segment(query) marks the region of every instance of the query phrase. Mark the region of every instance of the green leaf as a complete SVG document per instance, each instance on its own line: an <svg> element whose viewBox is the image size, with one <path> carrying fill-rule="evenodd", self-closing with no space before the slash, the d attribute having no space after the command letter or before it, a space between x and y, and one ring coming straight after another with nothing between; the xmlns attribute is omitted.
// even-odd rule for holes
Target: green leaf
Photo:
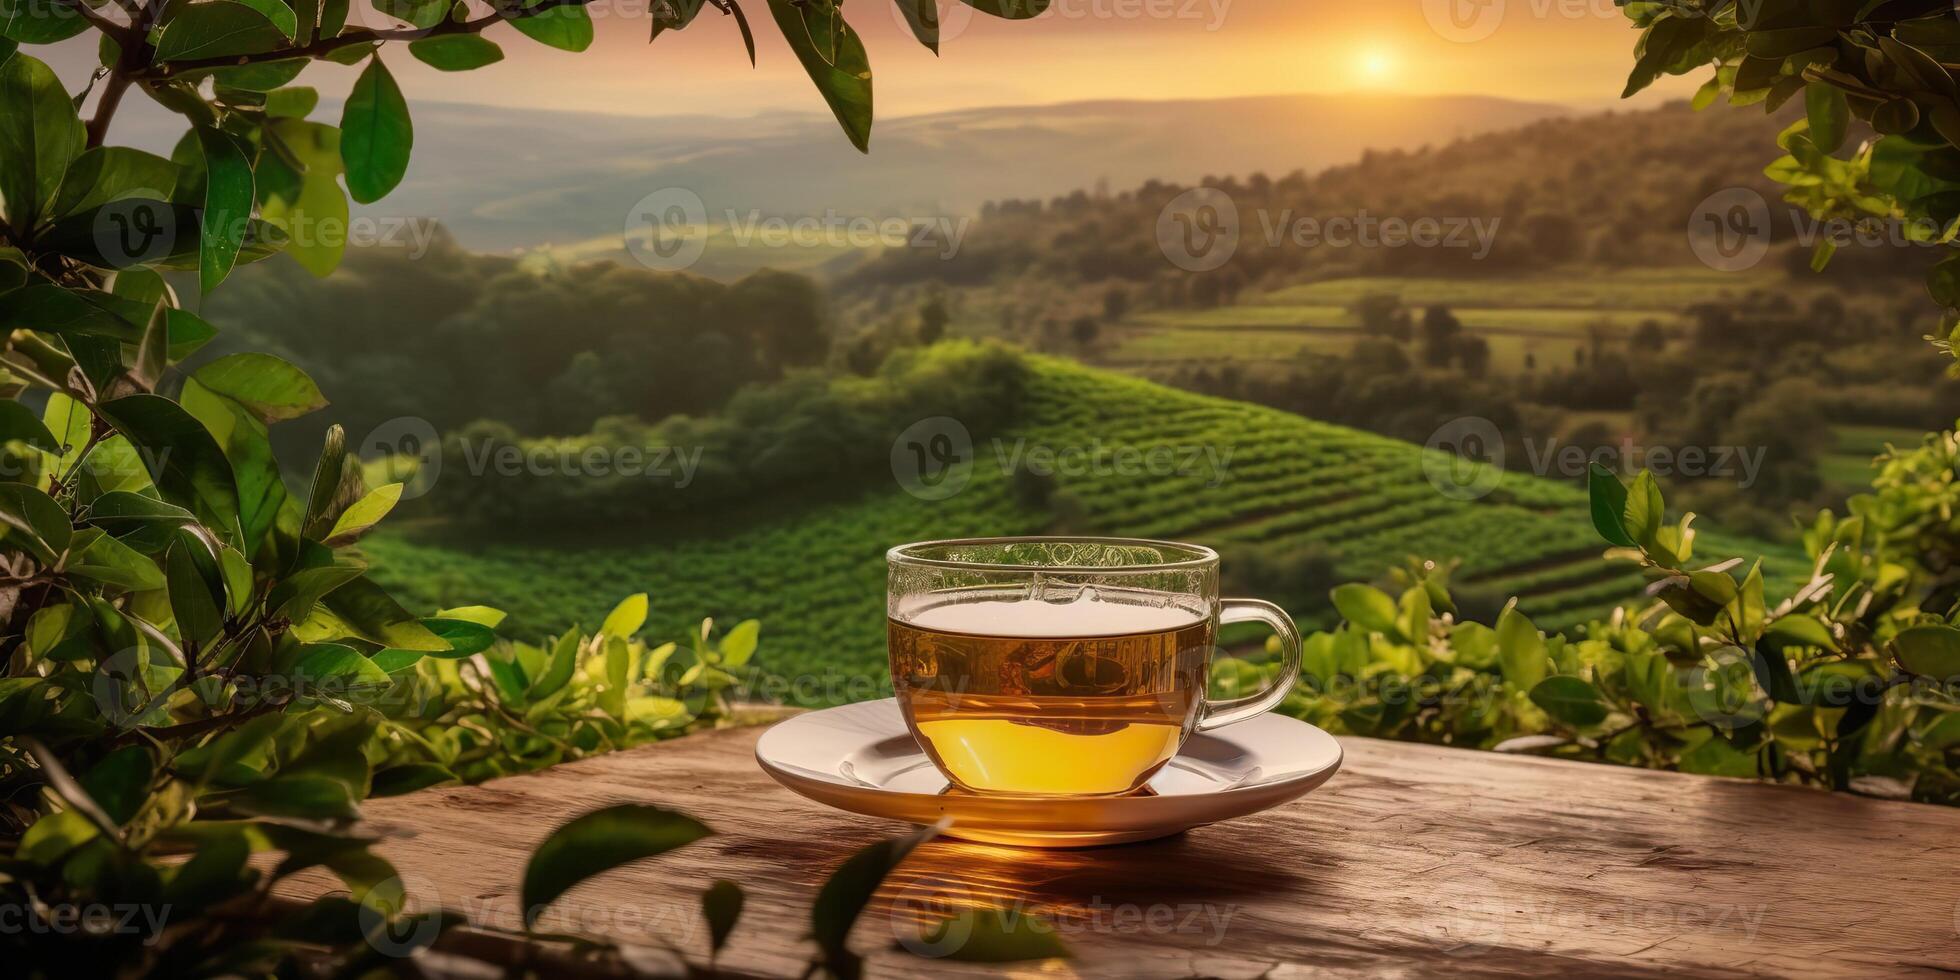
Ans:
<svg viewBox="0 0 1960 980"><path fill-rule="evenodd" d="M44 62L18 52L0 63L0 198L4 198L6 219L15 232L36 227L45 205L54 199L68 167L84 151L85 132L75 108L61 82Z"/></svg>
<svg viewBox="0 0 1960 980"><path fill-rule="evenodd" d="M507 612L487 606L476 605L459 607L442 610L437 613L437 620L457 620L495 630L507 617Z"/></svg>
<svg viewBox="0 0 1960 980"><path fill-rule="evenodd" d="M177 404L157 395L137 393L99 405L102 416L142 451L144 460L165 500L191 510L201 522L227 539L236 540L240 535L238 490L229 461L206 427Z"/></svg>
<svg viewBox="0 0 1960 980"><path fill-rule="evenodd" d="M721 641L722 666L732 668L744 666L751 659L758 645L761 624L759 620L750 619L739 624Z"/></svg>
<svg viewBox="0 0 1960 980"><path fill-rule="evenodd" d="M323 543L331 547L338 547L353 543L384 518L398 502L404 489L404 484L394 483L375 489L341 513Z"/></svg>
<svg viewBox="0 0 1960 980"><path fill-rule="evenodd" d="M329 426L325 434L322 452L317 462L303 521L304 526L310 529L323 523L322 533L331 527L331 522L353 500L339 501L345 476L348 470L344 428L337 423Z"/></svg>
<svg viewBox="0 0 1960 980"><path fill-rule="evenodd" d="M1605 720L1608 713L1597 689L1586 680L1572 676L1559 675L1545 678L1529 690L1529 698L1554 719L1569 725L1582 728L1596 725Z"/></svg>
<svg viewBox="0 0 1960 980"><path fill-rule="evenodd" d="M632 668L631 655L627 641L617 637L607 637L605 647L605 687L599 692L598 701L600 708L613 718L622 721L626 719L629 676Z"/></svg>
<svg viewBox="0 0 1960 980"><path fill-rule="evenodd" d="M811 911L812 935L829 969L839 976L856 975L857 957L848 950L848 937L858 917L889 874L921 844L935 837L944 827L943 823L921 828L907 836L879 841L856 852L827 879L817 895Z"/></svg>
<svg viewBox="0 0 1960 980"><path fill-rule="evenodd" d="M111 535L96 529L89 529L82 534L92 535L79 550L79 554L72 553L65 567L69 573L130 591L146 591L166 586L166 576L151 559ZM78 533L76 541L81 543L82 537Z"/></svg>
<svg viewBox="0 0 1960 980"><path fill-rule="evenodd" d="M1960 629L1944 625L1915 626L1900 632L1892 642L1897 661L1906 670L1918 676L1941 680L1960 678Z"/></svg>
<svg viewBox="0 0 1960 980"><path fill-rule="evenodd" d="M384 647L440 654L449 650L449 644L434 634L375 583L362 575L349 581L324 596L320 604L339 624L338 636L352 636L378 643Z"/></svg>
<svg viewBox="0 0 1960 980"><path fill-rule="evenodd" d="M556 828L533 853L525 869L520 893L524 927L531 928L550 903L574 886L591 877L630 862L664 853L709 835L709 829L692 818L653 806L628 804L599 809L580 816Z"/></svg>
<svg viewBox="0 0 1960 980"><path fill-rule="evenodd" d="M1626 486L1606 467L1596 461L1590 464L1588 476L1590 506L1593 524L1598 533L1610 543L1623 547L1637 547L1637 543L1628 533L1624 518L1627 509L1628 493Z"/></svg>
<svg viewBox="0 0 1960 980"><path fill-rule="evenodd" d="M996 17L1013 20L1023 20L1038 16L1049 8L1051 0L961 0L969 7Z"/></svg>
<svg viewBox="0 0 1960 980"><path fill-rule="evenodd" d="M1781 616L1769 624L1765 631L1765 639L1776 642L1780 648L1795 645L1821 648L1833 652L1838 652L1840 648L1835 638L1824 624L1814 617L1796 613Z"/></svg>
<svg viewBox="0 0 1960 980"><path fill-rule="evenodd" d="M854 146L867 153L873 118L872 73L865 50L856 32L844 21L840 6L832 0L768 0L771 12L783 34Z"/></svg>
<svg viewBox="0 0 1960 980"><path fill-rule="evenodd" d="M523 4L524 12L514 13L507 11L503 15L518 31L539 42L564 51L582 52L590 46L594 37L594 28L589 14L583 5L560 5L551 7L537 13L528 13L530 9L538 6L543 0L528 0Z"/></svg>
<svg viewBox="0 0 1960 980"><path fill-rule="evenodd" d="M53 44L79 35L91 26L74 5L60 0L0 0L0 37L22 44ZM11 45L5 53L11 54Z"/></svg>
<svg viewBox="0 0 1960 980"><path fill-rule="evenodd" d="M739 884L723 879L715 881L703 894L701 901L703 918L709 926L711 951L717 953L722 949L738 921L745 903L745 895Z"/></svg>
<svg viewBox="0 0 1960 980"><path fill-rule="evenodd" d="M940 25L938 0L893 0L916 39L935 55L939 54Z"/></svg>
<svg viewBox="0 0 1960 980"><path fill-rule="evenodd" d="M256 882L259 872L246 866L251 854L251 845L245 833L239 830L227 830L212 834L204 839L193 856L177 868L166 882L163 898L171 908L192 913L239 894Z"/></svg>
<svg viewBox="0 0 1960 980"><path fill-rule="evenodd" d="M51 217L60 218L128 198L165 199L177 185L179 167L168 159L136 149L117 146L101 146L85 150L71 165L49 212Z"/></svg>
<svg viewBox="0 0 1960 980"><path fill-rule="evenodd" d="M390 683L387 673L361 652L347 645L334 643L297 644L282 654L275 664L275 672L284 675L299 690L327 688L329 693L339 697L352 687L382 686Z"/></svg>
<svg viewBox="0 0 1960 980"><path fill-rule="evenodd" d="M543 671L533 680L526 693L527 699L534 703L556 693L569 683L576 669L580 643L580 638L576 631L568 631L558 639Z"/></svg>
<svg viewBox="0 0 1960 980"><path fill-rule="evenodd" d="M149 797L149 785L155 771L154 760L148 748L141 745L129 745L111 751L86 772L79 783L117 825L124 825L135 817Z"/></svg>
<svg viewBox="0 0 1960 980"><path fill-rule="evenodd" d="M171 607L177 622L179 634L187 645L194 644L201 650L222 632L223 622L221 611L224 605L222 595L214 595L213 587L218 584L210 580L190 549L202 545L185 535L167 550L165 561Z"/></svg>
<svg viewBox="0 0 1960 980"><path fill-rule="evenodd" d="M224 798L227 807L237 813L276 818L337 821L358 819L359 814L352 790L342 780L320 775L282 775L249 785Z"/></svg>
<svg viewBox="0 0 1960 980"><path fill-rule="evenodd" d="M430 655L417 651L384 649L375 653L372 658L377 667L391 675L406 671L425 659Z"/></svg>
<svg viewBox="0 0 1960 980"><path fill-rule="evenodd" d="M1512 604L1506 607L1499 618L1496 630L1500 669L1504 679L1517 690L1529 692L1545 679L1549 669L1548 656L1544 638L1531 621Z"/></svg>
<svg viewBox="0 0 1960 980"><path fill-rule="evenodd" d="M495 642L494 628L470 621L450 618L429 618L421 620L422 625L450 645L448 650L430 652L430 655L443 659L461 659L489 649Z"/></svg>
<svg viewBox="0 0 1960 980"><path fill-rule="evenodd" d="M1348 583L1336 587L1331 594L1334 605L1345 620L1368 631L1389 634L1396 634L1398 609L1393 599L1379 589L1360 583Z"/></svg>
<svg viewBox="0 0 1960 980"><path fill-rule="evenodd" d="M304 569L291 574L274 586L268 597L268 605L278 617L297 622L307 620L319 600L337 588L361 576L366 570L366 566L357 562L337 562L326 566Z"/></svg>
<svg viewBox="0 0 1960 980"><path fill-rule="evenodd" d="M294 18L291 8L286 8L279 24L268 18L267 10L285 6L273 0L253 0L249 3L236 0L206 0L202 2L175 5L156 43L156 60L166 62L196 60L262 53L274 50L291 39Z"/></svg>
<svg viewBox="0 0 1960 980"><path fill-rule="evenodd" d="M1904 134L1917 127L1921 116L1918 107L1910 98L1896 97L1881 104L1872 113L1870 120L1873 129L1881 134L1888 135Z"/></svg>
<svg viewBox="0 0 1960 980"><path fill-rule="evenodd" d="M453 72L472 70L502 61L505 55L497 44L479 35L459 34L420 38L409 43L409 50L414 57L437 70Z"/></svg>
<svg viewBox="0 0 1960 980"><path fill-rule="evenodd" d="M84 289L70 289L50 283L34 283L0 295L0 330L29 329L68 336L98 337L131 344L139 343L153 310L103 291Z"/></svg>
<svg viewBox="0 0 1960 980"><path fill-rule="evenodd" d="M629 597L618 604L607 616L601 628L601 634L630 640L644 625L649 612L649 600L646 593L640 593Z"/></svg>
<svg viewBox="0 0 1960 980"><path fill-rule="evenodd" d="M401 795L459 780L453 772L441 766L425 763L410 763L377 770L373 776L373 784L370 796L377 798Z"/></svg>
<svg viewBox="0 0 1960 980"><path fill-rule="evenodd" d="M413 143L413 133L407 103L397 84L379 57L372 57L354 85L343 108L340 145L348 192L355 201L365 204L378 201L398 185L406 171ZM578 10L583 15L583 8L557 8Z"/></svg>
<svg viewBox="0 0 1960 980"><path fill-rule="evenodd" d="M187 510L146 495L121 490L104 493L92 502L83 519L85 523L103 530L137 551L151 553L163 551L173 539L172 531L197 523L197 518Z"/></svg>
<svg viewBox="0 0 1960 980"><path fill-rule="evenodd" d="M1742 751L1720 737L1712 737L1682 752L1678 762L1681 771L1698 774L1750 778L1758 776L1756 753Z"/></svg>
<svg viewBox="0 0 1960 980"><path fill-rule="evenodd" d="M998 908L967 908L932 925L921 937L935 958L958 962L989 963L1008 963L1070 958L1071 952L1053 923L1024 909Z"/></svg>
<svg viewBox="0 0 1960 980"><path fill-rule="evenodd" d="M43 422L26 405L14 400L0 401L0 442L20 441L32 447L58 456L62 454L61 445Z"/></svg>
<svg viewBox="0 0 1960 980"><path fill-rule="evenodd" d="M237 92L254 93L269 93L293 81L311 61L304 58L288 59L213 69L209 73L215 84Z"/></svg>
<svg viewBox="0 0 1960 980"><path fill-rule="evenodd" d="M201 291L208 293L227 277L237 260L249 225L254 199L254 181L249 149L239 138L221 130L200 127L197 132L205 166L204 209L200 218L199 273Z"/></svg>
<svg viewBox="0 0 1960 980"><path fill-rule="evenodd" d="M0 521L9 527L3 542L9 546L24 548L43 565L53 565L60 554L67 551L72 541L73 531L66 509L42 491L24 484L0 482Z"/></svg>
<svg viewBox="0 0 1960 980"><path fill-rule="evenodd" d="M317 90L303 85L276 89L267 93L266 113L271 117L303 120L317 108L319 98Z"/></svg>
<svg viewBox="0 0 1960 980"><path fill-rule="evenodd" d="M1627 493L1623 522L1625 533L1645 549L1654 550L1658 533L1665 523L1664 503L1658 487L1651 473L1644 470L1635 477Z"/></svg>
<svg viewBox="0 0 1960 980"><path fill-rule="evenodd" d="M303 166L295 192L270 192L261 212L266 221L289 232L310 228L311 233L298 235L285 251L311 273L324 278L338 266L347 245L346 235L323 232L347 227L349 208L347 196L338 181L345 168L341 157L341 132L334 127L297 118L279 118L269 123L268 134ZM302 118L318 97L309 95L302 110L296 106L291 114ZM268 113L274 110L269 100Z"/></svg>
<svg viewBox="0 0 1960 980"><path fill-rule="evenodd" d="M275 521L287 494L265 424L237 401L214 393L194 377L184 381L180 399L183 408L199 420L221 447L232 468L239 499L239 511L244 547L254 552Z"/></svg>
<svg viewBox="0 0 1960 980"><path fill-rule="evenodd" d="M1848 132L1849 108L1844 91L1826 82L1812 81L1805 85L1806 114L1810 125L1810 136L1813 143L1824 154L1834 153L1842 146Z"/></svg>
<svg viewBox="0 0 1960 980"><path fill-rule="evenodd" d="M197 369L192 376L206 388L231 398L243 405L264 422L270 423L299 417L328 405L317 385L303 370L280 358L263 353L240 353L222 357Z"/></svg>
<svg viewBox="0 0 1960 980"><path fill-rule="evenodd" d="M82 845L98 837L101 833L98 827L79 811L69 809L42 816L27 828L14 852L15 859L45 866L53 864Z"/></svg>

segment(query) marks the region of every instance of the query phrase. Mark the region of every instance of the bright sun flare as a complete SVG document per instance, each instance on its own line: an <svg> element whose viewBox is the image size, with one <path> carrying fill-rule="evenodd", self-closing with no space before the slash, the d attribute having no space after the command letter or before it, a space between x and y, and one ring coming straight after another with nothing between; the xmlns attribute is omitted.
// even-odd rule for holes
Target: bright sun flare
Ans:
<svg viewBox="0 0 1960 980"><path fill-rule="evenodd" d="M1363 82L1376 83L1388 80L1393 74L1397 62L1392 51L1378 48L1364 50L1359 53L1356 64L1358 76Z"/></svg>

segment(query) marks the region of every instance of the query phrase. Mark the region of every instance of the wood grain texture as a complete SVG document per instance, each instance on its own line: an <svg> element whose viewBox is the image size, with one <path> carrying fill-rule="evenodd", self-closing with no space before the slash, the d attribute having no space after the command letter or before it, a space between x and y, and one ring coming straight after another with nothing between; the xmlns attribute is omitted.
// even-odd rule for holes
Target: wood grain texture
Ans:
<svg viewBox="0 0 1960 980"><path fill-rule="evenodd" d="M1283 808L1161 841L1099 850L1039 852L935 840L898 871L860 922L852 942L876 977L999 975L1002 969L919 959L893 949L897 937L916 936L915 922L963 905L1007 905L1053 918L1076 958L1011 968L1016 975L1141 977L1442 976L1885 976L1960 974L1960 810L1878 801L1782 786L1349 738L1345 768L1324 788ZM697 896L715 877L739 881L749 901L723 965L758 976L798 975L809 958L807 910L821 881L856 848L906 828L821 808L777 787L752 761L758 728L708 733L474 787L436 789L363 806L412 892L497 926L518 926L517 887L528 852L557 824L592 807L634 801L674 806L710 824L717 836L584 883L559 901L542 927L604 936L651 948L664 936L700 961L706 945ZM329 889L323 877L296 878L287 898Z"/></svg>

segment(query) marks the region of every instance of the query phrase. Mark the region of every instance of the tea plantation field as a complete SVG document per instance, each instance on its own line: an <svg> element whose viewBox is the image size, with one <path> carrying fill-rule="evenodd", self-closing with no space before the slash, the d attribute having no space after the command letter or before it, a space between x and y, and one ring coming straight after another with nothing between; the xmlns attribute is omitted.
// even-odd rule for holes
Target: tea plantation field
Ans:
<svg viewBox="0 0 1960 980"><path fill-rule="evenodd" d="M1581 488L1505 472L1483 497L1461 500L1439 491L1422 464L1445 460L1417 446L1256 406L1185 393L1128 376L1045 358L1031 358L1030 403L1016 432L976 440L965 490L938 502L912 497L892 479L876 479L855 499L804 505L786 499L761 514L720 525L654 533L624 531L594 543L458 545L451 534L399 530L368 541L378 576L413 608L484 602L511 611L511 630L531 634L599 622L618 598L640 590L652 594L651 635L679 638L703 617L763 619L762 662L786 681L774 694L793 703L827 703L877 696L885 689L883 552L893 544L935 537L1040 533L1058 526L1052 509L1018 503L1009 483L1016 450L1158 449L1165 473L1138 475L1089 466L1056 474L1056 486L1078 512L1062 519L1070 530L1190 540L1218 547L1227 559L1248 544L1323 545L1348 577L1373 580L1409 556L1462 560L1457 583L1521 596L1523 608L1548 629L1572 626L1638 594L1643 582L1629 565L1603 562ZM1703 556L1770 554L1773 580L1801 573L1802 557L1784 548L1704 532L1698 543ZM1296 598L1292 610L1303 623L1327 623L1330 612L1323 596Z"/></svg>
<svg viewBox="0 0 1960 980"><path fill-rule="evenodd" d="M1369 296L1394 296L1419 319L1425 307L1447 306L1466 329L1487 340L1495 369L1513 373L1526 370L1528 361L1543 366L1566 364L1597 335L1613 343L1621 342L1643 323L1653 322L1672 332L1687 328L1684 311L1695 304L1738 298L1753 289L1772 288L1797 295L1812 285L1771 267L1729 274L1700 266L1603 270L1579 267L1508 277L1345 277L1243 295L1234 306L1140 312L1109 328L1101 363L1141 369L1176 363L1288 359L1300 355L1339 356L1363 333L1355 305Z"/></svg>

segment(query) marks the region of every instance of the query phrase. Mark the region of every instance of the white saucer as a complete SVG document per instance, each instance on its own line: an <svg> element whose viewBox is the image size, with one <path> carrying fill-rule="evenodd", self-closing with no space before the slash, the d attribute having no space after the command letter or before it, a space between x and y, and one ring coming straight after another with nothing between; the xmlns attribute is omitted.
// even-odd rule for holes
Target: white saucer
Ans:
<svg viewBox="0 0 1960 980"><path fill-rule="evenodd" d="M896 699L883 699L807 713L782 721L763 734L755 750L759 765L775 780L802 796L850 812L920 824L953 818L946 835L986 843L1049 848L1084 847L1154 839L1195 827L1262 811L1302 796L1325 782L1339 769L1343 752L1335 738L1307 723L1272 713L1190 738L1176 757L1151 779L1145 792L1121 797L1013 799L954 792L906 728Z"/></svg>

